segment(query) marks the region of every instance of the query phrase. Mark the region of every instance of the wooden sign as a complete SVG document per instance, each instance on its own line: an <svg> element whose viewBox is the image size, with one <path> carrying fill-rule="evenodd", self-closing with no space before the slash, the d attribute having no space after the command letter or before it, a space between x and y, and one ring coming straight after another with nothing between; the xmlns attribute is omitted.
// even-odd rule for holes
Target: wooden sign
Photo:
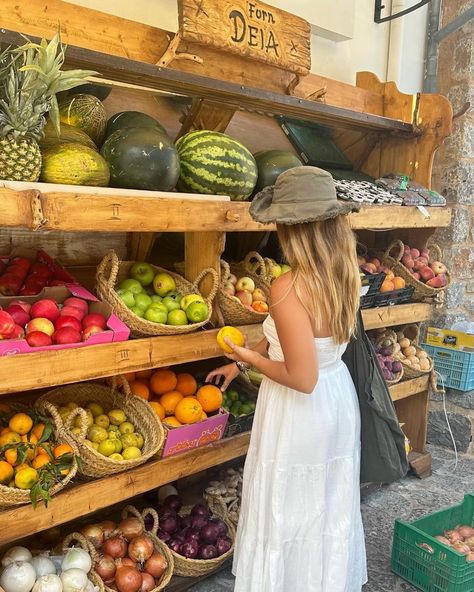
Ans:
<svg viewBox="0 0 474 592"><path fill-rule="evenodd" d="M289 71L301 74L308 74L311 65L310 42L310 24L301 18L256 0L179 0L180 34L183 40L192 41L211 46L274 65Z"/></svg>

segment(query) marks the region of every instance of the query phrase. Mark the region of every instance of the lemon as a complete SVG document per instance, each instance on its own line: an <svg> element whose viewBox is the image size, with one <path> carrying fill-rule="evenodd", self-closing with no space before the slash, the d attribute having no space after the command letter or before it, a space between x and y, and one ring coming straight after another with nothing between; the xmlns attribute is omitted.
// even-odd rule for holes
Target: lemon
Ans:
<svg viewBox="0 0 474 592"><path fill-rule="evenodd" d="M102 427L106 429L108 428L110 424L110 420L108 416L104 414L102 414L95 417L94 423L98 426Z"/></svg>
<svg viewBox="0 0 474 592"><path fill-rule="evenodd" d="M122 441L119 439L113 439L115 440L110 440L114 443L115 447L115 453L119 453L122 451L123 447Z"/></svg>
<svg viewBox="0 0 474 592"><path fill-rule="evenodd" d="M123 434L133 433L135 429L132 423L126 421L122 423L121 423L119 427L120 432Z"/></svg>
<svg viewBox="0 0 474 592"><path fill-rule="evenodd" d="M102 427L94 425L88 429L87 435L88 439L92 442L99 443L103 441L108 439L108 432Z"/></svg>
<svg viewBox="0 0 474 592"><path fill-rule="evenodd" d="M108 438L112 440L115 440L120 439L120 435L121 436L119 432L113 431L108 430Z"/></svg>
<svg viewBox="0 0 474 592"><path fill-rule="evenodd" d="M138 441L135 434L133 433L127 433L129 434L124 434L121 439L122 444L124 448L131 447L137 447L138 449Z"/></svg>
<svg viewBox="0 0 474 592"><path fill-rule="evenodd" d="M92 413L94 417L100 416L100 415L104 414L104 409L99 404L95 403L90 403L87 405L87 409L89 409Z"/></svg>
<svg viewBox="0 0 474 592"><path fill-rule="evenodd" d="M74 402L69 402L66 406L69 410L73 410L77 408L78 408L78 404Z"/></svg>
<svg viewBox="0 0 474 592"><path fill-rule="evenodd" d="M245 346L245 340L244 336L239 329L231 326L223 326L219 331L216 338L218 344L224 352L228 353L232 353L233 350L230 347L223 339L227 338L234 344L241 347Z"/></svg>
<svg viewBox="0 0 474 592"><path fill-rule="evenodd" d="M142 453L141 452L139 448L134 446L130 446L130 447L125 448L122 453L122 456L124 460L132 460L140 458Z"/></svg>
<svg viewBox="0 0 474 592"><path fill-rule="evenodd" d="M143 436L139 433L134 433L135 438L136 436L137 442L137 446L140 450L142 449L144 444L144 440Z"/></svg>
<svg viewBox="0 0 474 592"><path fill-rule="evenodd" d="M118 451L116 451L115 441L108 439L102 441L99 445L98 450L99 453L104 455L105 456L109 456L114 453Z"/></svg>
<svg viewBox="0 0 474 592"><path fill-rule="evenodd" d="M116 425L109 425L108 430L109 434L113 434L114 433L117 435L121 434L120 433L119 427Z"/></svg>
<svg viewBox="0 0 474 592"><path fill-rule="evenodd" d="M181 307L182 310L186 311L189 305L193 303L194 302L204 302L203 298L201 295L197 294L190 294L184 297L183 297L180 303Z"/></svg>
<svg viewBox="0 0 474 592"><path fill-rule="evenodd" d="M86 424L88 428L92 426L94 423L94 418L90 410L86 410ZM83 425L82 416L76 416L73 423L74 427L79 427L79 428Z"/></svg>
<svg viewBox="0 0 474 592"><path fill-rule="evenodd" d="M30 489L37 482L38 478L38 474L36 470L32 468L28 467L29 468L24 468L17 472L15 476L15 485L20 489Z"/></svg>
<svg viewBox="0 0 474 592"><path fill-rule="evenodd" d="M127 418L125 413L120 409L112 409L108 414L108 416L112 425L118 426L123 423L126 422Z"/></svg>
<svg viewBox="0 0 474 592"><path fill-rule="evenodd" d="M71 429L71 433L75 435L80 435L82 430L78 427L75 427Z"/></svg>
<svg viewBox="0 0 474 592"><path fill-rule="evenodd" d="M117 461L121 461L124 460L122 455L118 453L113 453L113 454L109 456L109 458Z"/></svg>

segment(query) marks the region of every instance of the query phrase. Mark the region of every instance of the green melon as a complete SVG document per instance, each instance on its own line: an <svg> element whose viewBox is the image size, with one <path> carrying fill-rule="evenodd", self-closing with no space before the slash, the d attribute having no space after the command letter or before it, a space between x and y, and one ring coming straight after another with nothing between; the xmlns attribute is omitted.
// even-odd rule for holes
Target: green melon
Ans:
<svg viewBox="0 0 474 592"><path fill-rule="evenodd" d="M39 142L40 147L43 149L63 143L77 143L82 144L97 151L97 147L91 138L85 132L78 128L64 123L60 124L60 135L56 136L56 131L50 119L46 124L43 130L44 136Z"/></svg>
<svg viewBox="0 0 474 592"><path fill-rule="evenodd" d="M220 195L228 195L232 200L239 201L246 200L252 193L257 180L257 168L255 160L251 153L244 145L227 135L211 131L203 130L190 132L182 137L176 142L181 164L181 173L177 188L181 191L185 192Z"/></svg>
<svg viewBox="0 0 474 592"><path fill-rule="evenodd" d="M274 185L279 175L290 168L304 166L300 159L292 152L284 150L270 150L258 152L254 155L258 169L258 178L255 191L259 191L268 186Z"/></svg>
<svg viewBox="0 0 474 592"><path fill-rule="evenodd" d="M107 117L105 108L100 100L96 97L92 95L82 94L77 94L67 99L59 104L60 118L61 122L71 125L80 129L89 135L97 146L101 146L104 136L107 123Z"/></svg>
<svg viewBox="0 0 474 592"><path fill-rule="evenodd" d="M62 143L48 148L42 151L42 167L40 180L47 183L93 186L108 186L110 174L107 163L101 155L95 150L86 146L76 143Z"/></svg>
<svg viewBox="0 0 474 592"><path fill-rule="evenodd" d="M161 191L170 191L175 187L179 177L180 167L178 153L171 139L165 134L157 129L151 128L130 128L118 130L108 137L102 146L101 153L110 166L111 184L116 187Z"/></svg>
<svg viewBox="0 0 474 592"><path fill-rule="evenodd" d="M144 113L136 111L124 111L115 114L108 119L105 136L108 137L113 133L119 129L138 128L154 128L160 130L162 133L167 134L166 130L163 127L156 119Z"/></svg>

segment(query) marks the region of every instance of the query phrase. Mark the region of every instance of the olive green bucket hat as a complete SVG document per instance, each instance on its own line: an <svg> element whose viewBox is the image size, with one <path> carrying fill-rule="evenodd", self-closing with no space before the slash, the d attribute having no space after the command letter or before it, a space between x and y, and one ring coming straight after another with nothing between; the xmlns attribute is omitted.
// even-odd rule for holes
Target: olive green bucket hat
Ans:
<svg viewBox="0 0 474 592"><path fill-rule="evenodd" d="M250 213L254 220L265 224L274 223L289 225L325 220L360 210L360 204L353 202L344 202L338 201L333 177L328 172L316 167L304 166L290 169L282 173L277 179L275 185L266 187L255 196L250 206Z"/></svg>

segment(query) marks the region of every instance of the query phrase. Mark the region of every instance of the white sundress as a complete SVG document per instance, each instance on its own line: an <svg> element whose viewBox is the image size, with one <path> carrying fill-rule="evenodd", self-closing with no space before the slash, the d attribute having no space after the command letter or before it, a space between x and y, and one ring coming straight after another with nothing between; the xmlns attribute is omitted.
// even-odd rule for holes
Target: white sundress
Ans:
<svg viewBox="0 0 474 592"><path fill-rule="evenodd" d="M241 510L234 557L233 572L236 577L234 592L359 592L367 579L365 542L360 509L360 415L357 395L350 374L341 357L347 347L334 344L333 338L316 338L319 369L319 380L313 393L308 395L280 385L266 378L261 384L245 468ZM264 332L269 344L269 355L272 360L283 361L283 354L273 319L269 315L264 324Z"/></svg>

